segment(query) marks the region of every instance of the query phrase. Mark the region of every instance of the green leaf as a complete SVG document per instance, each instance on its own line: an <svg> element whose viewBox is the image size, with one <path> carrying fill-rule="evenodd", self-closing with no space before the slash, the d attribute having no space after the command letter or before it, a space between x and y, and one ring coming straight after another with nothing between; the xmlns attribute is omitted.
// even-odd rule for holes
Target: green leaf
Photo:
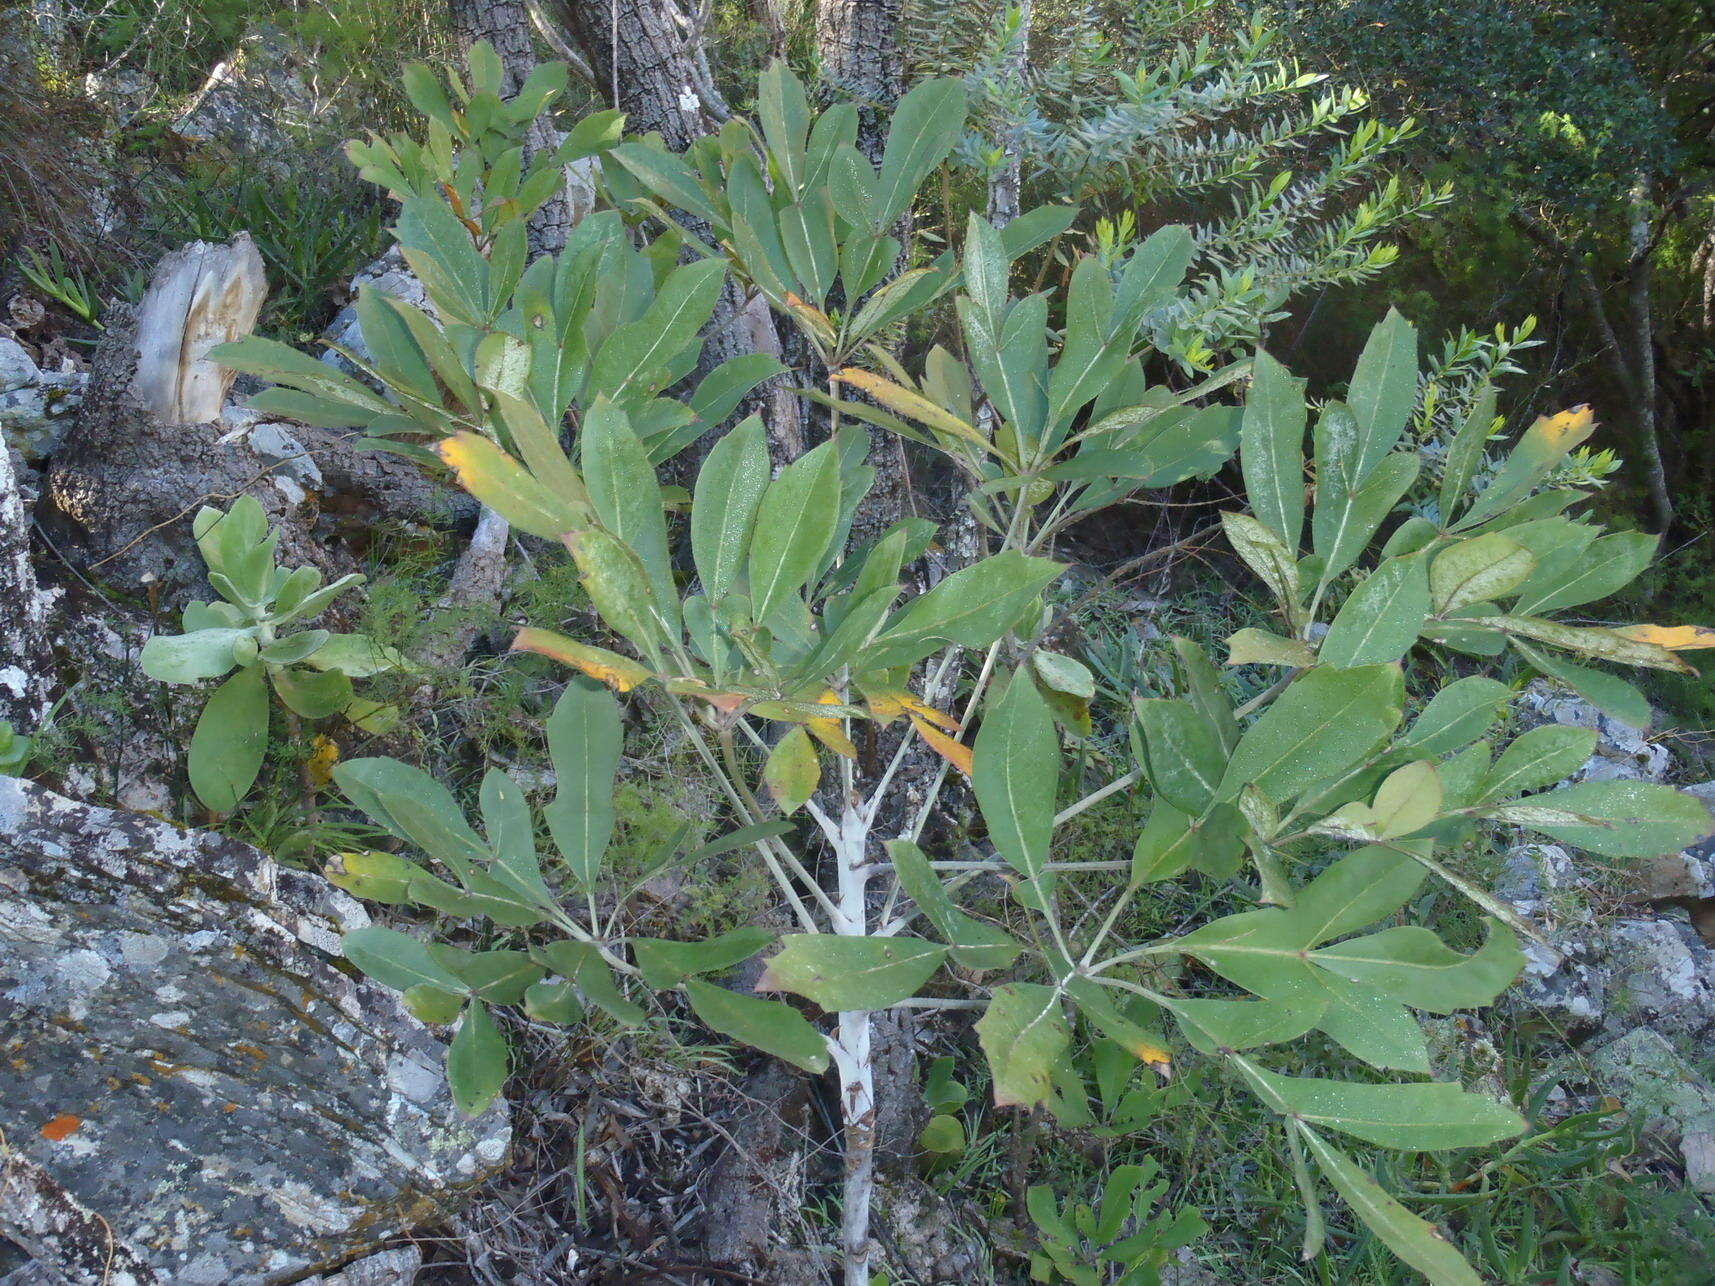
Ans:
<svg viewBox="0 0 1715 1286"><path fill-rule="evenodd" d="M782 937L782 951L769 959L756 991L785 990L802 996L829 1012L881 1010L914 997L947 956L948 948L917 939L894 937L862 937L826 934L793 934Z"/></svg>
<svg viewBox="0 0 1715 1286"><path fill-rule="evenodd" d="M1031 1106L1046 1101L1052 1091L1052 1072L1063 1063L1070 1045L1070 1032L1064 1017L1060 993L1051 987L1026 983L1006 983L994 990L987 1010L976 1025L979 1041L991 1068L996 1106Z"/></svg>
<svg viewBox="0 0 1715 1286"><path fill-rule="evenodd" d="M1243 785L1251 783L1271 800L1284 803L1311 785L1330 778L1351 767L1382 743L1398 725L1402 714L1403 682L1398 666L1372 665L1343 670L1317 668L1304 674L1289 687L1244 734L1234 752L1221 782L1221 798L1234 799Z"/></svg>
<svg viewBox="0 0 1715 1286"><path fill-rule="evenodd" d="M1397 744L1397 749L1419 757L1435 758L1462 748L1483 736L1497 721L1511 691L1505 685L1485 676L1471 676L1456 681L1436 694L1418 716Z"/></svg>
<svg viewBox="0 0 1715 1286"><path fill-rule="evenodd" d="M344 674L337 671L300 670L287 668L274 671L272 678L275 691L288 709L305 718L321 719L341 711L353 699L352 681Z"/></svg>
<svg viewBox="0 0 1715 1286"><path fill-rule="evenodd" d="M237 807L252 786L260 770L268 742L269 718L268 691L260 665L238 670L215 690L201 712L187 752L188 779L199 800L214 813L227 813Z"/></svg>
<svg viewBox="0 0 1715 1286"><path fill-rule="evenodd" d="M713 602L728 594L744 566L761 500L769 483L770 465L764 427L759 416L750 416L713 446L697 477L690 520L693 557L706 596Z"/></svg>
<svg viewBox="0 0 1715 1286"><path fill-rule="evenodd" d="M1435 1227L1410 1212L1386 1192L1348 1156L1327 1144L1315 1131L1303 1127L1299 1130L1321 1169L1354 1213L1402 1260L1425 1274L1433 1286L1482 1286L1481 1278Z"/></svg>
<svg viewBox="0 0 1715 1286"><path fill-rule="evenodd" d="M961 967L974 970L1003 969L1013 963L1023 949L1004 930L979 920L957 908L926 856L916 844L906 840L893 840L887 846L900 886L952 948L952 959Z"/></svg>
<svg viewBox="0 0 1715 1286"><path fill-rule="evenodd" d="M480 789L480 804L489 844L495 855L489 872L527 901L549 910L556 906L556 899L542 878L535 842L534 823L522 788L510 775L499 769L490 769L484 776Z"/></svg>
<svg viewBox="0 0 1715 1286"><path fill-rule="evenodd" d="M1257 628L1246 628L1237 631L1227 639L1228 651L1227 665L1265 664L1294 668L1307 668L1316 664L1316 655L1307 644L1296 638L1289 639Z"/></svg>
<svg viewBox="0 0 1715 1286"><path fill-rule="evenodd" d="M1606 714L1635 729L1646 730L1653 720L1653 712L1647 700L1635 686L1616 676L1547 655L1525 644L1515 637L1512 641L1513 646L1539 672L1565 685Z"/></svg>
<svg viewBox="0 0 1715 1286"><path fill-rule="evenodd" d="M796 193L807 179L805 145L810 125L810 107L803 87L782 59L775 58L758 78L757 113L768 149L778 164L790 192Z"/></svg>
<svg viewBox="0 0 1715 1286"><path fill-rule="evenodd" d="M628 546L644 565L654 592L655 605L669 625L678 619L678 593L674 584L664 511L655 472L625 413L606 400L600 398L584 417L580 447L590 501L605 528Z"/></svg>
<svg viewBox="0 0 1715 1286"><path fill-rule="evenodd" d="M1317 501L1312 522L1313 551L1323 558L1322 582L1326 583L1352 566L1381 525L1413 484L1420 466L1416 455L1397 453L1384 458L1364 482L1356 486L1343 482L1339 476L1318 475ZM1324 419L1337 408L1331 406L1325 410Z"/></svg>
<svg viewBox="0 0 1715 1286"><path fill-rule="evenodd" d="M1664 785L1632 781L1610 780L1583 783L1549 793L1529 796L1519 801L1522 806L1539 806L1593 820L1589 821L1532 820L1525 816L1507 818L1559 841L1604 856L1627 858L1655 857L1680 851L1710 836L1714 829L1709 808L1699 799ZM1492 815L1503 816L1503 810L1489 809Z"/></svg>
<svg viewBox="0 0 1715 1286"><path fill-rule="evenodd" d="M496 1004L511 1005L519 1003L528 988L543 977L545 969L520 950L497 950L466 952L454 947L430 944L430 956L460 979L472 997Z"/></svg>
<svg viewBox="0 0 1715 1286"><path fill-rule="evenodd" d="M867 668L886 669L911 663L952 642L971 648L986 648L1017 622L1034 599L1061 573L1062 564L1008 550L954 573L905 606L861 655Z"/></svg>
<svg viewBox="0 0 1715 1286"><path fill-rule="evenodd" d="M1497 391L1492 382L1486 380L1472 400L1470 411L1448 446L1439 493L1439 509L1443 524L1450 523L1457 514L1459 503L1483 459L1484 449L1496 418Z"/></svg>
<svg viewBox="0 0 1715 1286"><path fill-rule="evenodd" d="M1049 707L1021 667L1012 677L1003 695L988 708L975 742L972 785L997 853L1030 881L1035 881L1048 857L1059 779L1059 747Z"/></svg>
<svg viewBox="0 0 1715 1286"><path fill-rule="evenodd" d="M402 992L413 986L424 984L463 995L466 989L463 981L434 958L425 943L406 933L378 926L367 926L345 934L341 943L342 954L367 976L394 990Z"/></svg>
<svg viewBox="0 0 1715 1286"><path fill-rule="evenodd" d="M897 101L894 107L877 179L874 230L879 232L892 225L907 211L919 186L952 150L965 129L965 89L962 81L951 76L923 81Z"/></svg>
<svg viewBox="0 0 1715 1286"><path fill-rule="evenodd" d="M1526 962L1513 934L1496 921L1490 919L1488 940L1480 950L1465 956L1449 948L1430 930L1417 926L1400 926L1313 951L1310 958L1320 967L1416 1009L1442 1014L1489 1005L1516 979Z"/></svg>
<svg viewBox="0 0 1715 1286"><path fill-rule="evenodd" d="M545 980L534 984L525 991L522 1009L531 1020L559 1025L568 1025L581 1021L586 1011L574 985L566 980Z"/></svg>
<svg viewBox="0 0 1715 1286"><path fill-rule="evenodd" d="M816 749L809 733L802 727L794 727L787 732L771 750L764 766L762 781L769 795L784 814L789 815L804 805L814 794L820 782L820 768Z"/></svg>
<svg viewBox="0 0 1715 1286"><path fill-rule="evenodd" d="M1242 1057L1233 1062L1262 1099L1277 1112L1309 1125L1331 1127L1378 1146L1413 1152L1484 1146L1523 1133L1526 1122L1515 1110L1492 1099L1464 1091L1458 1084L1434 1081L1408 1084L1354 1084L1324 1078L1279 1076Z"/></svg>
<svg viewBox="0 0 1715 1286"><path fill-rule="evenodd" d="M830 1060L825 1039L801 1014L785 1003L739 995L692 977L682 984L690 1004L700 1019L714 1030L817 1075L826 1070Z"/></svg>
<svg viewBox="0 0 1715 1286"><path fill-rule="evenodd" d="M214 627L178 635L155 635L146 642L139 656L140 666L148 677L170 684L188 684L225 675L234 668L233 646L240 638L253 638L254 630L225 627Z"/></svg>
<svg viewBox="0 0 1715 1286"><path fill-rule="evenodd" d="M503 1091L508 1072L509 1051L507 1042L482 1002L472 999L448 1049L447 1068L449 1086L457 1108L467 1116L478 1116Z"/></svg>
<svg viewBox="0 0 1715 1286"><path fill-rule="evenodd" d="M766 623L775 608L804 586L820 566L839 525L840 485L838 446L832 441L823 443L786 467L764 492L757 513L749 553L749 570L754 619Z"/></svg>
<svg viewBox="0 0 1715 1286"><path fill-rule="evenodd" d="M587 1002L594 1005L624 1027L633 1028L642 1025L646 1016L642 1008L624 996L611 969L594 944L562 939L532 950L532 954L538 961L567 979Z"/></svg>
<svg viewBox="0 0 1715 1286"><path fill-rule="evenodd" d="M1149 778L1158 795L1186 814L1201 817L1214 801L1228 760L1214 724L1187 700L1134 699L1134 709L1142 730L1147 754Z"/></svg>
<svg viewBox="0 0 1715 1286"><path fill-rule="evenodd" d="M1392 308L1370 334L1353 374L1347 401L1360 432L1348 477L1355 482L1362 482L1396 446L1415 405L1417 392L1418 354L1416 330L1398 311Z"/></svg>
<svg viewBox="0 0 1715 1286"><path fill-rule="evenodd" d="M722 259L704 259L673 269L640 319L617 327L596 353L590 368L588 390L621 401L636 397L638 390L657 390L671 381L673 364L696 339L699 331L710 318L725 282L725 265Z"/></svg>
<svg viewBox="0 0 1715 1286"><path fill-rule="evenodd" d="M1536 568L1537 560L1529 550L1502 533L1490 533L1457 543L1441 551L1430 568L1431 591L1437 612L1447 615L1481 602L1491 602L1517 589Z"/></svg>
<svg viewBox="0 0 1715 1286"><path fill-rule="evenodd" d="M458 1019L463 1009L465 999L461 993L451 992L424 982L407 988L402 994L402 1000L407 1010L420 1021L432 1025L450 1025Z"/></svg>
<svg viewBox="0 0 1715 1286"><path fill-rule="evenodd" d="M661 627L651 608L655 591L644 565L621 540L601 528L590 528L572 533L565 541L580 572L583 585L599 615L608 626L631 641L648 658L652 658L661 641Z"/></svg>
<svg viewBox="0 0 1715 1286"><path fill-rule="evenodd" d="M1247 565L1269 588L1288 622L1297 628L1301 616L1299 575L1296 556L1269 528L1247 515L1231 512L1222 512L1221 522L1229 542Z"/></svg>
<svg viewBox="0 0 1715 1286"><path fill-rule="evenodd" d="M617 703L607 690L576 676L568 683L546 725L550 756L556 777L555 799L543 810L552 838L579 887L590 888L596 880L614 828L613 790L623 739Z"/></svg>
<svg viewBox="0 0 1715 1286"><path fill-rule="evenodd" d="M1511 798L1529 791L1545 788L1563 780L1583 766L1594 752L1597 736L1595 730L1552 724L1529 730L1509 744L1485 777L1475 803L1487 803Z"/></svg>
<svg viewBox="0 0 1715 1286"><path fill-rule="evenodd" d="M1649 566L1660 544L1660 537L1644 533L1616 533L1599 537L1582 554L1568 562L1548 579L1536 578L1524 587L1515 609L1522 615L1536 615L1605 599L1629 584Z"/></svg>
<svg viewBox="0 0 1715 1286"><path fill-rule="evenodd" d="M463 879L488 859L488 848L467 823L455 799L447 788L423 771L390 758L350 759L334 767L333 778L353 803L390 832L447 865Z"/></svg>
<svg viewBox="0 0 1715 1286"><path fill-rule="evenodd" d="M1213 1053L1219 1050L1241 1050L1296 1040L1314 1028L1327 1006L1326 996L1293 996L1271 1000L1175 999L1166 1005L1189 1040L1203 1052Z"/></svg>
<svg viewBox="0 0 1715 1286"><path fill-rule="evenodd" d="M692 976L724 971L750 958L774 940L775 934L766 928L740 927L701 942L683 942L644 938L631 939L634 957L645 982L657 990L670 989Z"/></svg>
<svg viewBox="0 0 1715 1286"><path fill-rule="evenodd" d="M1305 500L1302 450L1307 419L1303 380L1296 379L1268 353L1259 349L1253 363L1253 380L1242 418L1240 460L1247 497L1255 515L1287 548L1297 550L1302 533Z"/></svg>
<svg viewBox="0 0 1715 1286"><path fill-rule="evenodd" d="M1414 644L1430 610L1430 586L1428 561L1422 554L1388 559L1361 583L1341 607L1320 646L1317 657L1324 664L1344 668L1401 660Z"/></svg>

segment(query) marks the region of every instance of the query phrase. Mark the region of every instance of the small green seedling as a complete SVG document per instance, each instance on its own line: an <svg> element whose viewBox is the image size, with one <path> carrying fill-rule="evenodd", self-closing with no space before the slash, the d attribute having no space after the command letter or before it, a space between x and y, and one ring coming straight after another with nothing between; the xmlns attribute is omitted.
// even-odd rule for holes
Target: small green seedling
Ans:
<svg viewBox="0 0 1715 1286"><path fill-rule="evenodd" d="M189 603L182 615L183 634L154 636L145 646L139 659L146 675L179 686L224 678L205 703L188 749L188 775L199 801L216 813L231 812L244 799L258 775L269 740L269 687L289 713L310 720L342 714L367 731L383 732L398 718L396 708L355 696L351 681L401 667L405 660L394 650L363 635L303 627L364 577L353 573L325 586L315 567L281 568L276 563L278 533L270 532L262 506L251 496L243 496L226 512L206 506L194 518L193 531L219 601Z"/></svg>

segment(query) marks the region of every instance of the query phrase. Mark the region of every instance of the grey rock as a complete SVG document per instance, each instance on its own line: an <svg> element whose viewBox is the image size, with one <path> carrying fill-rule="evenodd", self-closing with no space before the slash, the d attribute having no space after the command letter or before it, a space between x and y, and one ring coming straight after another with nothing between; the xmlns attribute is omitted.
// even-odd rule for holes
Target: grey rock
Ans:
<svg viewBox="0 0 1715 1286"><path fill-rule="evenodd" d="M15 339L0 336L0 392L8 392L32 385L39 381L42 373L29 353Z"/></svg>
<svg viewBox="0 0 1715 1286"><path fill-rule="evenodd" d="M1608 972L1591 936L1580 930L1554 936L1548 945L1521 938L1520 945L1526 963L1517 985L1502 997L1502 1008L1544 1018L1560 1033L1575 1041L1600 1030L1607 1013Z"/></svg>
<svg viewBox="0 0 1715 1286"><path fill-rule="evenodd" d="M190 99L172 126L175 133L188 140L211 145L271 165L284 165L278 158L296 134L314 123L324 106L302 76L308 61L305 51L278 29L265 24L247 33L236 48L215 67L199 91Z"/></svg>
<svg viewBox="0 0 1715 1286"><path fill-rule="evenodd" d="M222 410L221 423L232 427L217 440L217 444L225 446L241 443L249 448L264 466L272 466L271 477L275 480L288 479L303 491L318 491L324 487L323 473L315 459L296 435L297 425L263 419L260 413L239 405L229 405Z"/></svg>
<svg viewBox="0 0 1715 1286"><path fill-rule="evenodd" d="M1610 976L1608 1025L1618 1031L1645 1024L1668 1035L1696 1036L1715 1026L1715 959L1690 924L1675 918L1626 919L1613 924L1606 937Z"/></svg>
<svg viewBox="0 0 1715 1286"><path fill-rule="evenodd" d="M338 312L321 337L325 343L335 345L365 362L371 360L372 355L364 339L356 310L355 299L362 288L367 287L410 304L432 311L424 287L406 265L396 244L356 275L350 283L351 301ZM321 360L348 374L358 374L358 367L341 352L330 350L322 354Z"/></svg>
<svg viewBox="0 0 1715 1286"><path fill-rule="evenodd" d="M422 1265L422 1253L416 1246L404 1246L372 1255L348 1264L338 1272L306 1282L303 1286L407 1286L414 1281Z"/></svg>
<svg viewBox="0 0 1715 1286"><path fill-rule="evenodd" d="M0 1124L10 1148L0 1175L0 1233L75 1284L261 1284L296 1280L366 1253L455 1204L461 1191L493 1174L507 1155L510 1129L503 1104L472 1121L458 1115L446 1087L442 1044L387 992L353 976L337 958L339 934L367 922L362 906L313 875L286 869L243 843L132 814L91 808L19 779L0 779Z"/></svg>
<svg viewBox="0 0 1715 1286"><path fill-rule="evenodd" d="M1531 842L1514 845L1506 854L1494 890L1497 895L1513 903L1520 913L1537 919L1547 914L1547 905L1553 896L1573 888L1577 883L1577 872L1571 856L1565 848L1553 844Z"/></svg>
<svg viewBox="0 0 1715 1286"><path fill-rule="evenodd" d="M33 465L40 463L56 451L75 418L75 413L82 404L87 378L85 372L38 372L32 382L0 391L0 439L17 451L24 462Z"/></svg>
<svg viewBox="0 0 1715 1286"><path fill-rule="evenodd" d="M1715 1135L1715 1089L1681 1057L1670 1042L1656 1031L1639 1027L1594 1053L1591 1060L1592 1074L1599 1085L1615 1094L1627 1110L1643 1120L1646 1127L1678 1146L1686 1163L1688 1180L1701 1192L1715 1192L1715 1177L1708 1168L1709 1139Z"/></svg>

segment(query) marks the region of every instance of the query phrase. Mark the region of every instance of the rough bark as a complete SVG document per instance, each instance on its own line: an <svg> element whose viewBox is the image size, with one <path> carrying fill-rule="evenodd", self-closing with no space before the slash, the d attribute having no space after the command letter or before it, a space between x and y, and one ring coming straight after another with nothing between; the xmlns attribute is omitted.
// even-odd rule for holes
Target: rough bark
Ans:
<svg viewBox="0 0 1715 1286"><path fill-rule="evenodd" d="M626 114L629 134L658 133L667 149L684 152L697 138L716 131L730 115L713 84L697 15L684 13L670 0L533 0L542 10L544 23L556 29L584 62L595 88ZM729 358L760 352L780 352L777 328L769 310L729 281L704 336L704 348L695 379ZM738 413L762 415L779 463L802 450L803 442L797 403L782 380L771 380L752 391ZM694 235L710 237L709 229L692 216L683 220Z"/></svg>
<svg viewBox="0 0 1715 1286"><path fill-rule="evenodd" d="M116 308L94 356L85 399L49 474L45 508L39 516L65 554L89 577L126 588L152 587L170 605L204 582L202 562L190 534L191 518L202 504L225 505L243 493L254 495L281 530L281 558L286 563L312 563L331 575L351 568L351 557L338 553L326 540L343 529L362 536L379 521L444 521L463 507L407 460L360 448L348 434L296 425L279 426L266 452L258 448L260 424L243 431L224 421L178 425L160 420L134 396L138 358L132 323Z"/></svg>
<svg viewBox="0 0 1715 1286"><path fill-rule="evenodd" d="M503 72L502 97L514 96L537 64L533 17L524 0L448 0L449 19L454 39L462 56L481 40L488 40L499 57ZM564 187L533 215L527 228L532 253L558 253L576 220ZM560 143L551 119L539 116L531 125L525 139L525 163L542 151L553 151Z"/></svg>
<svg viewBox="0 0 1715 1286"><path fill-rule="evenodd" d="M859 147L872 162L879 162L891 110L902 91L902 71L897 41L902 0L818 0L816 34L823 77L836 92L854 102L859 111Z"/></svg>
<svg viewBox="0 0 1715 1286"><path fill-rule="evenodd" d="M130 813L90 808L24 780L0 777L0 995L0 1135L7 1141L0 1176L0 1232L77 1286L120 1283L255 1284L289 1281L342 1262L444 1212L503 1162L511 1135L504 1103L471 1120L455 1111L443 1069L445 1047L389 991L353 977L339 955L339 934L368 922L363 906L314 875L286 869L244 843Z"/></svg>

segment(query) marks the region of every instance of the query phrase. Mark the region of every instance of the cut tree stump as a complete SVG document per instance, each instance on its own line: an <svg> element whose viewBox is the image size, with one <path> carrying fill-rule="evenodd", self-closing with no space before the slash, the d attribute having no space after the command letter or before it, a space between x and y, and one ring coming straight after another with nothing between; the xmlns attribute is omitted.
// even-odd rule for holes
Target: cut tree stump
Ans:
<svg viewBox="0 0 1715 1286"><path fill-rule="evenodd" d="M240 232L227 244L193 242L166 256L157 267L136 314L137 365L131 389L132 398L159 421L170 424L201 424L218 419L235 373L207 359L212 347L250 334L268 292L263 262L249 233Z"/></svg>

